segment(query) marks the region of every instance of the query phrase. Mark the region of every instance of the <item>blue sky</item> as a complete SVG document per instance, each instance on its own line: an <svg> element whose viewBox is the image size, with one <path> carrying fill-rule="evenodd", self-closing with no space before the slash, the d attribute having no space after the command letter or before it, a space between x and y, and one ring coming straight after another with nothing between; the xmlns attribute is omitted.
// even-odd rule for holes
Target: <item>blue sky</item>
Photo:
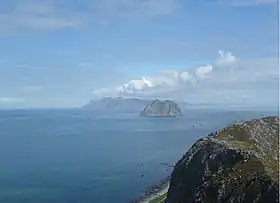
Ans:
<svg viewBox="0 0 280 203"><path fill-rule="evenodd" d="M153 97L157 96L194 102L214 102L226 104L242 104L271 105L277 103L279 98L278 35L278 5L276 0L240 0L231 1L213 0L209 1L167 0L86 0L75 1L71 0L47 0L43 1L29 0L2 0L0 6L0 108L64 107L79 106L91 99L106 96L134 96Z"/></svg>

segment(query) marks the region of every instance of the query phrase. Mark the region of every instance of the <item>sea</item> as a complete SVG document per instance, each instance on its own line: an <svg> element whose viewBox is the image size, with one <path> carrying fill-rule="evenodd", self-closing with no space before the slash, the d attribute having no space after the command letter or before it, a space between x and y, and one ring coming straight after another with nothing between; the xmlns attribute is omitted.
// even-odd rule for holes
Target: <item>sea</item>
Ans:
<svg viewBox="0 0 280 203"><path fill-rule="evenodd" d="M140 196L151 186L170 175L173 169L167 166L175 164L196 140L235 121L249 119L269 115L278 115L278 111L239 111L204 109L190 109L180 118L152 118L140 117L136 114L119 114L96 112L79 109L33 109L29 110L0 110L0 203L128 203Z"/></svg>

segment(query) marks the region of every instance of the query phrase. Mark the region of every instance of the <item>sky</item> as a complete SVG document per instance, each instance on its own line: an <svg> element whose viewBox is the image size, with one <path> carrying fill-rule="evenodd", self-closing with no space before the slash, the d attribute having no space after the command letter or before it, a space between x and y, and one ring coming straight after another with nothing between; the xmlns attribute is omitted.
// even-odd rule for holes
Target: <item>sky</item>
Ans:
<svg viewBox="0 0 280 203"><path fill-rule="evenodd" d="M83 105L91 99L97 99L107 96L142 97L154 98L158 97L197 103L210 103L222 105L272 106L278 104L279 98L278 10L279 6L276 0L138 0L15 0L0 0L0 108L37 108L74 107Z"/></svg>

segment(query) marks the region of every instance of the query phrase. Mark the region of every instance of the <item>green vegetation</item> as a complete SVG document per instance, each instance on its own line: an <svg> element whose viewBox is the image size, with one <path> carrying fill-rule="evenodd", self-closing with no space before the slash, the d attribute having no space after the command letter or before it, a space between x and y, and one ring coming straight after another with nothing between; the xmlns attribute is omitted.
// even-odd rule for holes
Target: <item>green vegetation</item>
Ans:
<svg viewBox="0 0 280 203"><path fill-rule="evenodd" d="M242 128L241 129L240 125L233 124L233 125L227 127L220 131L217 136L221 139L232 139L242 141L249 141L249 136L247 132Z"/></svg>
<svg viewBox="0 0 280 203"><path fill-rule="evenodd" d="M237 200L240 202L277 202L279 195L279 117L272 116L263 118L239 122L230 125L222 129L215 133L211 132L207 138L199 139L177 164L172 173L171 186L168 194L166 198L169 202L195 202L198 198L202 202L233 202ZM160 200L155 199L154 203L163 202Z"/></svg>
<svg viewBox="0 0 280 203"><path fill-rule="evenodd" d="M166 193L162 195L158 197L157 197L154 199L148 202L151 203L164 203L165 200L167 196L167 193Z"/></svg>
<svg viewBox="0 0 280 203"><path fill-rule="evenodd" d="M236 178L240 176L245 179L246 178L247 178L251 175L255 173L260 173L258 174L264 173L264 167L260 161L254 157L250 157L246 162L238 163L232 168L232 172L229 174L231 178Z"/></svg>
<svg viewBox="0 0 280 203"><path fill-rule="evenodd" d="M253 148L252 147L252 143L249 141L244 141L232 140L227 142L230 144L233 144L231 145L238 147L236 148L244 149L242 148L247 149Z"/></svg>
<svg viewBox="0 0 280 203"><path fill-rule="evenodd" d="M230 145L235 147L246 151L250 151L257 155L260 161L272 178L278 179L279 163L279 144L278 146L279 140L279 132L277 120L276 121L269 117L262 120L263 121L257 120L253 120L249 122L245 122L238 124L233 124L225 128L218 132L215 138L225 141ZM251 136L252 132L255 136L253 137ZM262 124L266 122L266 125Z"/></svg>

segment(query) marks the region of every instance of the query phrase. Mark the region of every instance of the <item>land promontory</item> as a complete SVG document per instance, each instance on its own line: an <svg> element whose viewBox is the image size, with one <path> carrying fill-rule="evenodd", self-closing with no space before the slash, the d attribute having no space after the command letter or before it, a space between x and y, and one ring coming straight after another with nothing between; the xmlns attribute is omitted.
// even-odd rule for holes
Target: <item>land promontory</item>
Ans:
<svg viewBox="0 0 280 203"><path fill-rule="evenodd" d="M237 122L228 126L197 141L183 157L177 162L171 175L171 180L165 203L189 203L193 202L206 203L223 203L227 202L234 203L270 203L279 202L279 117L275 116L263 117L256 119Z"/></svg>

